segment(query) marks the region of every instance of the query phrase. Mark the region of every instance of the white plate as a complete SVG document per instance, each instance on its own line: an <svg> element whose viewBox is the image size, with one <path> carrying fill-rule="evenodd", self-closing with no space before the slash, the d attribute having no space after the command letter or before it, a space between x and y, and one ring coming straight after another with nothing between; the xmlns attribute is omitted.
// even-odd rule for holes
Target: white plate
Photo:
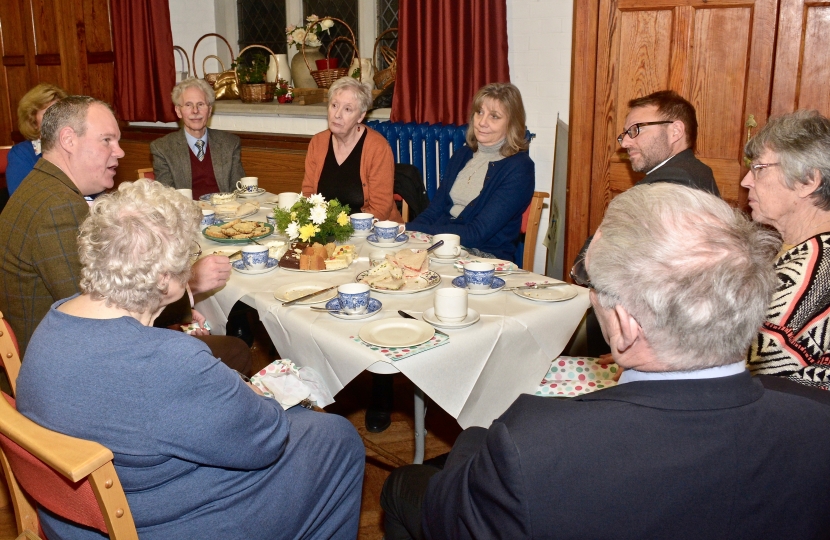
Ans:
<svg viewBox="0 0 830 540"><path fill-rule="evenodd" d="M263 188L256 188L256 191L250 192L239 190L234 191L238 197L246 198L250 198L257 197L266 193L266 190Z"/></svg>
<svg viewBox="0 0 830 540"><path fill-rule="evenodd" d="M351 264L344 268L334 269L312 270L301 270L296 268L280 267L284 270L292 272L309 273L333 272L350 269ZM353 260L352 264L354 264Z"/></svg>
<svg viewBox="0 0 830 540"><path fill-rule="evenodd" d="M434 308L429 308L424 312L422 316L425 322L437 327L453 329L456 328L464 328L472 325L480 320L480 314L471 308L468 308L467 315L462 321L456 322L446 322L442 321L435 316Z"/></svg>
<svg viewBox="0 0 830 540"><path fill-rule="evenodd" d="M216 219L224 221L230 221L236 219L240 219L248 217L254 215L260 210L258 208L242 215L230 214L222 214L216 213Z"/></svg>
<svg viewBox="0 0 830 540"><path fill-rule="evenodd" d="M374 298L370 298L367 310L365 313L357 314L348 314L340 312L330 312L330 315L345 320L358 320L372 317L380 311L382 307L382 303L378 300ZM340 309L340 303L339 298L334 298L326 303L326 309Z"/></svg>
<svg viewBox="0 0 830 540"><path fill-rule="evenodd" d="M430 270L422 274L416 279L407 282L402 289L396 290L392 290L376 288L370 286L371 291L388 294L411 294L420 292L437 287L441 282L441 276L437 273ZM355 281L360 282L368 274L369 270L365 270L356 276Z"/></svg>
<svg viewBox="0 0 830 540"><path fill-rule="evenodd" d="M530 289L512 290L517 295L532 300L546 302L555 302L568 300L577 296L577 291L574 287L568 286L561 286L557 287L536 289Z"/></svg>
<svg viewBox="0 0 830 540"><path fill-rule="evenodd" d="M457 288L466 289L470 295L485 295L500 291L505 287L505 281L498 277L494 277L492 284L490 289L471 289L467 288L464 276L460 276L452 279L452 285Z"/></svg>
<svg viewBox="0 0 830 540"><path fill-rule="evenodd" d="M234 270L240 273L248 275L257 275L271 272L278 268L278 260L270 257L264 269L249 269L245 267L243 262L241 259L233 262L232 266Z"/></svg>
<svg viewBox="0 0 830 540"><path fill-rule="evenodd" d="M405 233L400 234L396 237L395 241L385 243L379 242L376 234L372 233L367 236L367 243L377 247L388 248L392 248L401 246L405 244L409 241L409 236Z"/></svg>
<svg viewBox="0 0 830 540"><path fill-rule="evenodd" d="M358 336L364 341L370 344L382 347L410 347L424 343L434 337L435 331L432 326L422 321L410 319L396 318L390 318L368 323L359 330Z"/></svg>
<svg viewBox="0 0 830 540"><path fill-rule="evenodd" d="M461 259L465 258L469 256L469 252L462 249L459 255L447 258L439 257L433 253L430 253L429 256L430 261L441 264L448 263L454 263Z"/></svg>
<svg viewBox="0 0 830 540"><path fill-rule="evenodd" d="M283 302L289 301L300 297L332 286L332 284L323 282L301 282L281 286L273 293L276 299ZM314 304L328 301L337 296L337 290L333 289L325 293L322 293L307 300L299 302L296 305L301 305Z"/></svg>

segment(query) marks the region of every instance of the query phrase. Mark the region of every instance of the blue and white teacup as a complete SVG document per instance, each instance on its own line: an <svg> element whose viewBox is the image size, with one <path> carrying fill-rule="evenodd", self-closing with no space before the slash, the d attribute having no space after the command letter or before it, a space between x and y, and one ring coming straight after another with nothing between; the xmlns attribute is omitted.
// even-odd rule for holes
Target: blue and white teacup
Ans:
<svg viewBox="0 0 830 540"><path fill-rule="evenodd" d="M368 236L371 231L372 227L377 221L371 213L355 213L350 215L350 222L354 229L356 236Z"/></svg>
<svg viewBox="0 0 830 540"><path fill-rule="evenodd" d="M495 267L492 263L475 262L464 265L463 270L467 288L474 290L485 290L491 288L495 274Z"/></svg>
<svg viewBox="0 0 830 540"><path fill-rule="evenodd" d="M404 233L406 229L405 224L399 224L394 221L379 221L374 224L374 231L378 238L378 242L383 243L393 243L397 236Z"/></svg>
<svg viewBox="0 0 830 540"><path fill-rule="evenodd" d="M207 227L213 225L215 221L215 211L208 209L203 209L202 212L201 227Z"/></svg>
<svg viewBox="0 0 830 540"><path fill-rule="evenodd" d="M269 258L269 247L265 245L251 245L242 248L242 260L246 269L254 270L265 269Z"/></svg>
<svg viewBox="0 0 830 540"><path fill-rule="evenodd" d="M368 307L370 295L370 289L368 285L363 283L348 283L338 287L338 297L341 310L347 314L362 314L366 312Z"/></svg>
<svg viewBox="0 0 830 540"><path fill-rule="evenodd" d="M241 191L249 193L255 193L258 189L258 177L243 177L237 182L236 187Z"/></svg>

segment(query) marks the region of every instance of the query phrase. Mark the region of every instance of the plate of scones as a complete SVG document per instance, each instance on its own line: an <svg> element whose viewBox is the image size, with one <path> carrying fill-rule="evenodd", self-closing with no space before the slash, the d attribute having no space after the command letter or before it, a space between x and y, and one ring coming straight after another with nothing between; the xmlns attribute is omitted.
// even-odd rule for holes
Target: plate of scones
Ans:
<svg viewBox="0 0 830 540"><path fill-rule="evenodd" d="M273 232L273 226L267 223L254 221L247 221L239 219L223 223L219 222L205 228L202 232L203 236L210 240L221 243L232 244L245 244L252 240L258 240L270 236Z"/></svg>
<svg viewBox="0 0 830 540"><path fill-rule="evenodd" d="M348 268L357 256L354 245L336 245L333 241L324 245L316 242L312 244L300 242L293 242L280 260L278 265L286 270L297 271L324 272L340 270Z"/></svg>

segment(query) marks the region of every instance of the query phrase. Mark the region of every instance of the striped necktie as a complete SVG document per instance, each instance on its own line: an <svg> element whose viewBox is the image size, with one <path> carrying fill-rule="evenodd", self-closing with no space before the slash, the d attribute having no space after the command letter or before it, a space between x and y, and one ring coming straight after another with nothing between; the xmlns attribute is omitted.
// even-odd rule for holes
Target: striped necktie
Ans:
<svg viewBox="0 0 830 540"><path fill-rule="evenodd" d="M205 142L202 140L196 140L195 144L198 150L197 157L198 160L201 161L204 159L204 150Z"/></svg>

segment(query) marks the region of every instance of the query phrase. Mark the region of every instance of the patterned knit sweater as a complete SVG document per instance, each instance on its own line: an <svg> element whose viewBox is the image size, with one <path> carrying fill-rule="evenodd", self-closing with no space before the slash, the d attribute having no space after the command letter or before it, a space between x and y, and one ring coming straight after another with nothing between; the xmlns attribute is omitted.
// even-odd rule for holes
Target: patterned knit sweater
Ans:
<svg viewBox="0 0 830 540"><path fill-rule="evenodd" d="M830 232L816 236L782 253L775 264L779 285L773 296L767 312L767 319L749 350L747 360L748 366L753 374L766 374L786 377L803 384L830 390Z"/></svg>

